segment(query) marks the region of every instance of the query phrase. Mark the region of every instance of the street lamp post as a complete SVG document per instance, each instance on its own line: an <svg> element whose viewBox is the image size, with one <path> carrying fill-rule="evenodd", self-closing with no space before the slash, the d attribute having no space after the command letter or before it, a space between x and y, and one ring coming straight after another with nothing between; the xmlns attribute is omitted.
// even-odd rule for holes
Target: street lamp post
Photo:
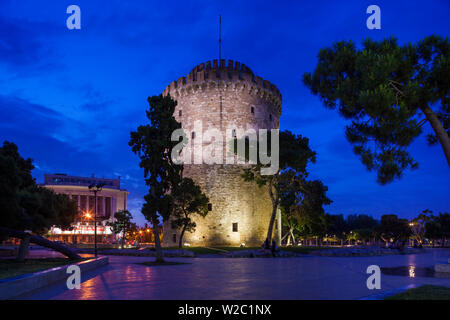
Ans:
<svg viewBox="0 0 450 320"><path fill-rule="evenodd" d="M97 257L97 192L101 192L103 186L104 186L103 182L102 184L96 184L98 185L93 184L89 185L89 191L94 192L95 203L94 212L94 252L96 259Z"/></svg>

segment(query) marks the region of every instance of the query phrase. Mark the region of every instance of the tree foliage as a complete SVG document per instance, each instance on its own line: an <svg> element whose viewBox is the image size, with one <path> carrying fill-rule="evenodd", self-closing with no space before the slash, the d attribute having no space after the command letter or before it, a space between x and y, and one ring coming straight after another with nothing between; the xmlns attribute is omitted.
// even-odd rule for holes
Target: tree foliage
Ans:
<svg viewBox="0 0 450 320"><path fill-rule="evenodd" d="M242 176L245 181L254 182L260 187L266 186L272 203L272 212L268 228L267 239L271 242L276 213L280 200L281 194L295 185L307 177L307 165L311 162L315 162L316 153L309 148L309 139L286 130L279 132L279 167L275 174L269 175L262 175L260 170L264 167L268 167L270 165L262 165L259 158L256 164L244 169ZM268 138L268 152L271 153L271 140Z"/></svg>
<svg viewBox="0 0 450 320"><path fill-rule="evenodd" d="M31 173L34 167L31 159L25 159L19 154L17 146L13 143L5 141L2 148L0 146L0 206L2 209L0 213L0 225L6 227L17 230L29 230L35 233L41 234L46 232L53 225L63 228L68 228L73 221L78 211L77 204L66 195L62 194L57 194L51 190L37 185Z"/></svg>
<svg viewBox="0 0 450 320"><path fill-rule="evenodd" d="M328 232L329 234L334 236L338 239L341 240L341 244L343 244L344 240L346 240L348 232L350 231L348 224L346 220L343 215L344 214L339 214L335 215L327 215L328 225Z"/></svg>
<svg viewBox="0 0 450 320"><path fill-rule="evenodd" d="M418 246L421 247L424 241L425 231L426 231L425 227L427 222L430 221L432 212L431 210L425 209L416 218L412 219L410 223L412 231L418 243Z"/></svg>
<svg viewBox="0 0 450 320"><path fill-rule="evenodd" d="M332 202L326 195L327 188L320 180L316 180L312 181L303 181L300 190L301 190L302 200L299 207L299 223L304 233L310 236L315 235L313 236L323 237L328 229L328 223L323 206L331 204Z"/></svg>
<svg viewBox="0 0 450 320"><path fill-rule="evenodd" d="M51 190L37 185L31 173L34 168L31 158L25 159L19 154L17 146L13 143L5 141L0 149L0 225L4 230L3 235L0 231L0 238L4 239L12 234L23 235L22 231L30 231L39 235L48 231L51 226L58 226L62 228L69 228L78 212L77 204L64 194L57 194ZM30 236L22 238L21 245L18 256L18 260L23 261L27 252ZM64 248L52 246L65 254L69 251ZM33 238L45 245L45 239ZM76 258L77 254L69 253L69 256ZM48 246L53 244L47 242Z"/></svg>
<svg viewBox="0 0 450 320"><path fill-rule="evenodd" d="M346 218L341 214L337 215L327 215L328 223L329 227L327 233L341 240L341 244L343 244L345 240L353 240L366 241L376 236L376 230L379 224L377 220L370 216L365 214L349 214Z"/></svg>
<svg viewBox="0 0 450 320"><path fill-rule="evenodd" d="M388 215L383 215L381 218L380 225L378 226L376 231L380 238L384 240L387 243L392 243L400 247L404 247L405 244L412 232L407 219L401 219L396 215L390 214Z"/></svg>
<svg viewBox="0 0 450 320"><path fill-rule="evenodd" d="M150 123L138 127L137 131L130 132L131 137L129 143L134 153L138 154L140 161L140 167L144 169L144 174L146 183L149 188L149 192L145 197L145 202L141 211L148 221L152 223L155 234L158 236L160 217L165 221L170 217L171 212L173 212L174 201L171 193L181 181L182 166L173 162L171 156L173 148L180 142L171 140L172 133L177 129L181 129L181 124L177 122L173 115L177 103L169 96L158 96L148 97L149 106L149 110L145 112ZM155 235L156 262L164 262L159 237Z"/></svg>
<svg viewBox="0 0 450 320"><path fill-rule="evenodd" d="M433 215L431 211L427 211L430 215L425 224L425 228L424 237L434 242L433 243L433 247L436 242L436 240L440 240L443 246L446 239L450 237L450 213L439 213L439 215Z"/></svg>
<svg viewBox="0 0 450 320"><path fill-rule="evenodd" d="M127 233L131 228L132 224L131 219L132 221L132 214L127 210L118 210L114 215L114 221L108 223L112 230L115 234L122 233L122 249L124 246Z"/></svg>
<svg viewBox="0 0 450 320"><path fill-rule="evenodd" d="M305 236L323 236L328 226L328 224L323 206L331 204L332 201L326 196L327 187L319 180L310 181L298 178L291 169L280 173L280 180L282 185L280 199L280 207L284 224L288 229L286 233L288 238L288 245L291 239L295 242L295 233Z"/></svg>
<svg viewBox="0 0 450 320"><path fill-rule="evenodd" d="M364 214L351 214L347 216L347 225L349 230L366 229L373 229L378 225L378 221L372 217L368 215Z"/></svg>
<svg viewBox="0 0 450 320"><path fill-rule="evenodd" d="M193 215L198 215L204 218L208 213L208 207L209 199L201 190L199 186L195 184L193 180L189 178L183 178L179 186L174 189L172 194L174 201L174 205L171 220L171 224L174 229L181 229L181 233L179 239L179 246L181 249L183 242L182 243L185 232L195 232L196 224L193 219Z"/></svg>
<svg viewBox="0 0 450 320"><path fill-rule="evenodd" d="M344 41L336 43L332 46L319 50L318 63L313 73L304 73L303 82L314 94L319 96L326 107L337 110L346 119L351 120L351 124L346 129L346 136L349 142L354 145L354 150L368 170L376 170L379 184L385 184L401 177L406 168L415 169L419 165L408 152L408 147L422 132L422 125L428 120L435 134L428 137L430 143L440 142L450 167L450 142L449 138L450 118L450 98L449 94L450 82L450 43L446 37L430 36L415 44L399 45L395 38L379 41L365 40L359 50L352 41Z"/></svg>

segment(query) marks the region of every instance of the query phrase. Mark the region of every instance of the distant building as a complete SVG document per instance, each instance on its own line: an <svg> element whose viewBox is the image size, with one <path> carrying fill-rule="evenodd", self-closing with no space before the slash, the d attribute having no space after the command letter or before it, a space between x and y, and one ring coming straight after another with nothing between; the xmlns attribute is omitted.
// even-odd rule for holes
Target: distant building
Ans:
<svg viewBox="0 0 450 320"><path fill-rule="evenodd" d="M50 240L55 240L72 243L94 243L94 225L95 203L94 193L89 191L88 186L92 184L104 184L102 191L97 193L97 239L98 243L115 241L115 237L107 223L113 221L114 217L114 213L120 210L126 210L128 191L120 188L120 177L117 179L110 179L94 177L86 177L70 176L66 174L45 174L44 182L43 186L50 189L59 194L65 194L77 202L79 211L78 215L69 230L62 230L56 227L51 228L49 236Z"/></svg>

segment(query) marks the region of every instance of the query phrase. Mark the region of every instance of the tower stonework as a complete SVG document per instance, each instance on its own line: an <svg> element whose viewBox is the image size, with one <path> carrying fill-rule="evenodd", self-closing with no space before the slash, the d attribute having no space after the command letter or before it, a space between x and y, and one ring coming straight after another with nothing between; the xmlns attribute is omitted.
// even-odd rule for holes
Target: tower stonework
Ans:
<svg viewBox="0 0 450 320"><path fill-rule="evenodd" d="M163 96L170 95L177 103L174 116L182 125L188 136L191 143L202 136L199 132L195 132L195 122L201 121L203 132L213 127L221 131L224 141L223 159L227 158L225 140L227 135L234 134L233 129L253 129L257 131L261 129L278 129L282 103L281 93L275 85L257 76L245 65L231 60L227 64L223 61L212 60L198 65L186 76L172 82L163 92ZM202 189L210 201L210 210L205 218L193 215L196 226L195 232L184 234L183 242L192 246L223 245L261 245L266 237L272 206L266 186L259 187L254 183L244 181L241 176L243 165L227 164L224 159L223 164L184 164L183 176L192 178ZM174 246L178 244L180 230L172 229L170 221L165 221L163 228L163 246ZM203 147L210 142L205 141Z"/></svg>

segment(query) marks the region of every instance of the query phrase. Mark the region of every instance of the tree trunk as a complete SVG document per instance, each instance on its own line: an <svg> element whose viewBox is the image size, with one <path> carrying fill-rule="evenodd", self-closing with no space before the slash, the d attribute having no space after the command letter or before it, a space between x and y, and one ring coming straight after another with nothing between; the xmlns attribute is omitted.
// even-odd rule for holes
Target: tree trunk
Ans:
<svg viewBox="0 0 450 320"><path fill-rule="evenodd" d="M271 243L273 230L276 214L277 205L274 204L271 217L269 224L268 232L267 234L267 238L269 242L270 243Z"/></svg>
<svg viewBox="0 0 450 320"><path fill-rule="evenodd" d="M20 246L18 252L16 260L20 262L22 262L25 260L26 254L27 256L30 240L30 235L23 237L20 242Z"/></svg>
<svg viewBox="0 0 450 320"><path fill-rule="evenodd" d="M159 221L158 219L154 219L152 223L153 223L154 236L155 240L155 248L156 258L155 262L160 263L161 263L165 262L163 258L163 254L159 236Z"/></svg>
<svg viewBox="0 0 450 320"><path fill-rule="evenodd" d="M6 234L7 236L22 239L29 237L29 242L34 243L38 245L52 249L61 253L67 257L72 260L81 259L81 257L73 251L67 247L63 245L54 242L46 239L40 236L35 235L31 235L25 232L7 228L3 227L0 227L0 234Z"/></svg>
<svg viewBox="0 0 450 320"><path fill-rule="evenodd" d="M278 203L278 195L274 195L273 193L272 186L273 182L271 180L269 183L268 189L269 187L269 194L271 198L273 207L268 229L267 238L269 245L271 244L272 236L273 229L277 211Z"/></svg>
<svg viewBox="0 0 450 320"><path fill-rule="evenodd" d="M124 245L125 241L126 230L124 228L123 232L122 241L121 240L122 244L121 246L122 248L123 249L124 249Z"/></svg>
<svg viewBox="0 0 450 320"><path fill-rule="evenodd" d="M290 233L292 237L292 241L293 245L296 245L296 240L293 232L291 230L291 233Z"/></svg>
<svg viewBox="0 0 450 320"><path fill-rule="evenodd" d="M344 247L344 239L341 239L341 247Z"/></svg>
<svg viewBox="0 0 450 320"><path fill-rule="evenodd" d="M182 240L186 229L186 225L184 225L182 231L180 235L179 242L179 247L181 250L182 246Z"/></svg>
<svg viewBox="0 0 450 320"><path fill-rule="evenodd" d="M287 241L286 246L290 246L291 242L292 228L290 228L286 235L285 234L285 238L287 235Z"/></svg>
<svg viewBox="0 0 450 320"><path fill-rule="evenodd" d="M434 131L438 140L440 143L449 166L450 168L450 140L448 135L442 124L437 116L430 107L426 106L421 108L421 109Z"/></svg>

